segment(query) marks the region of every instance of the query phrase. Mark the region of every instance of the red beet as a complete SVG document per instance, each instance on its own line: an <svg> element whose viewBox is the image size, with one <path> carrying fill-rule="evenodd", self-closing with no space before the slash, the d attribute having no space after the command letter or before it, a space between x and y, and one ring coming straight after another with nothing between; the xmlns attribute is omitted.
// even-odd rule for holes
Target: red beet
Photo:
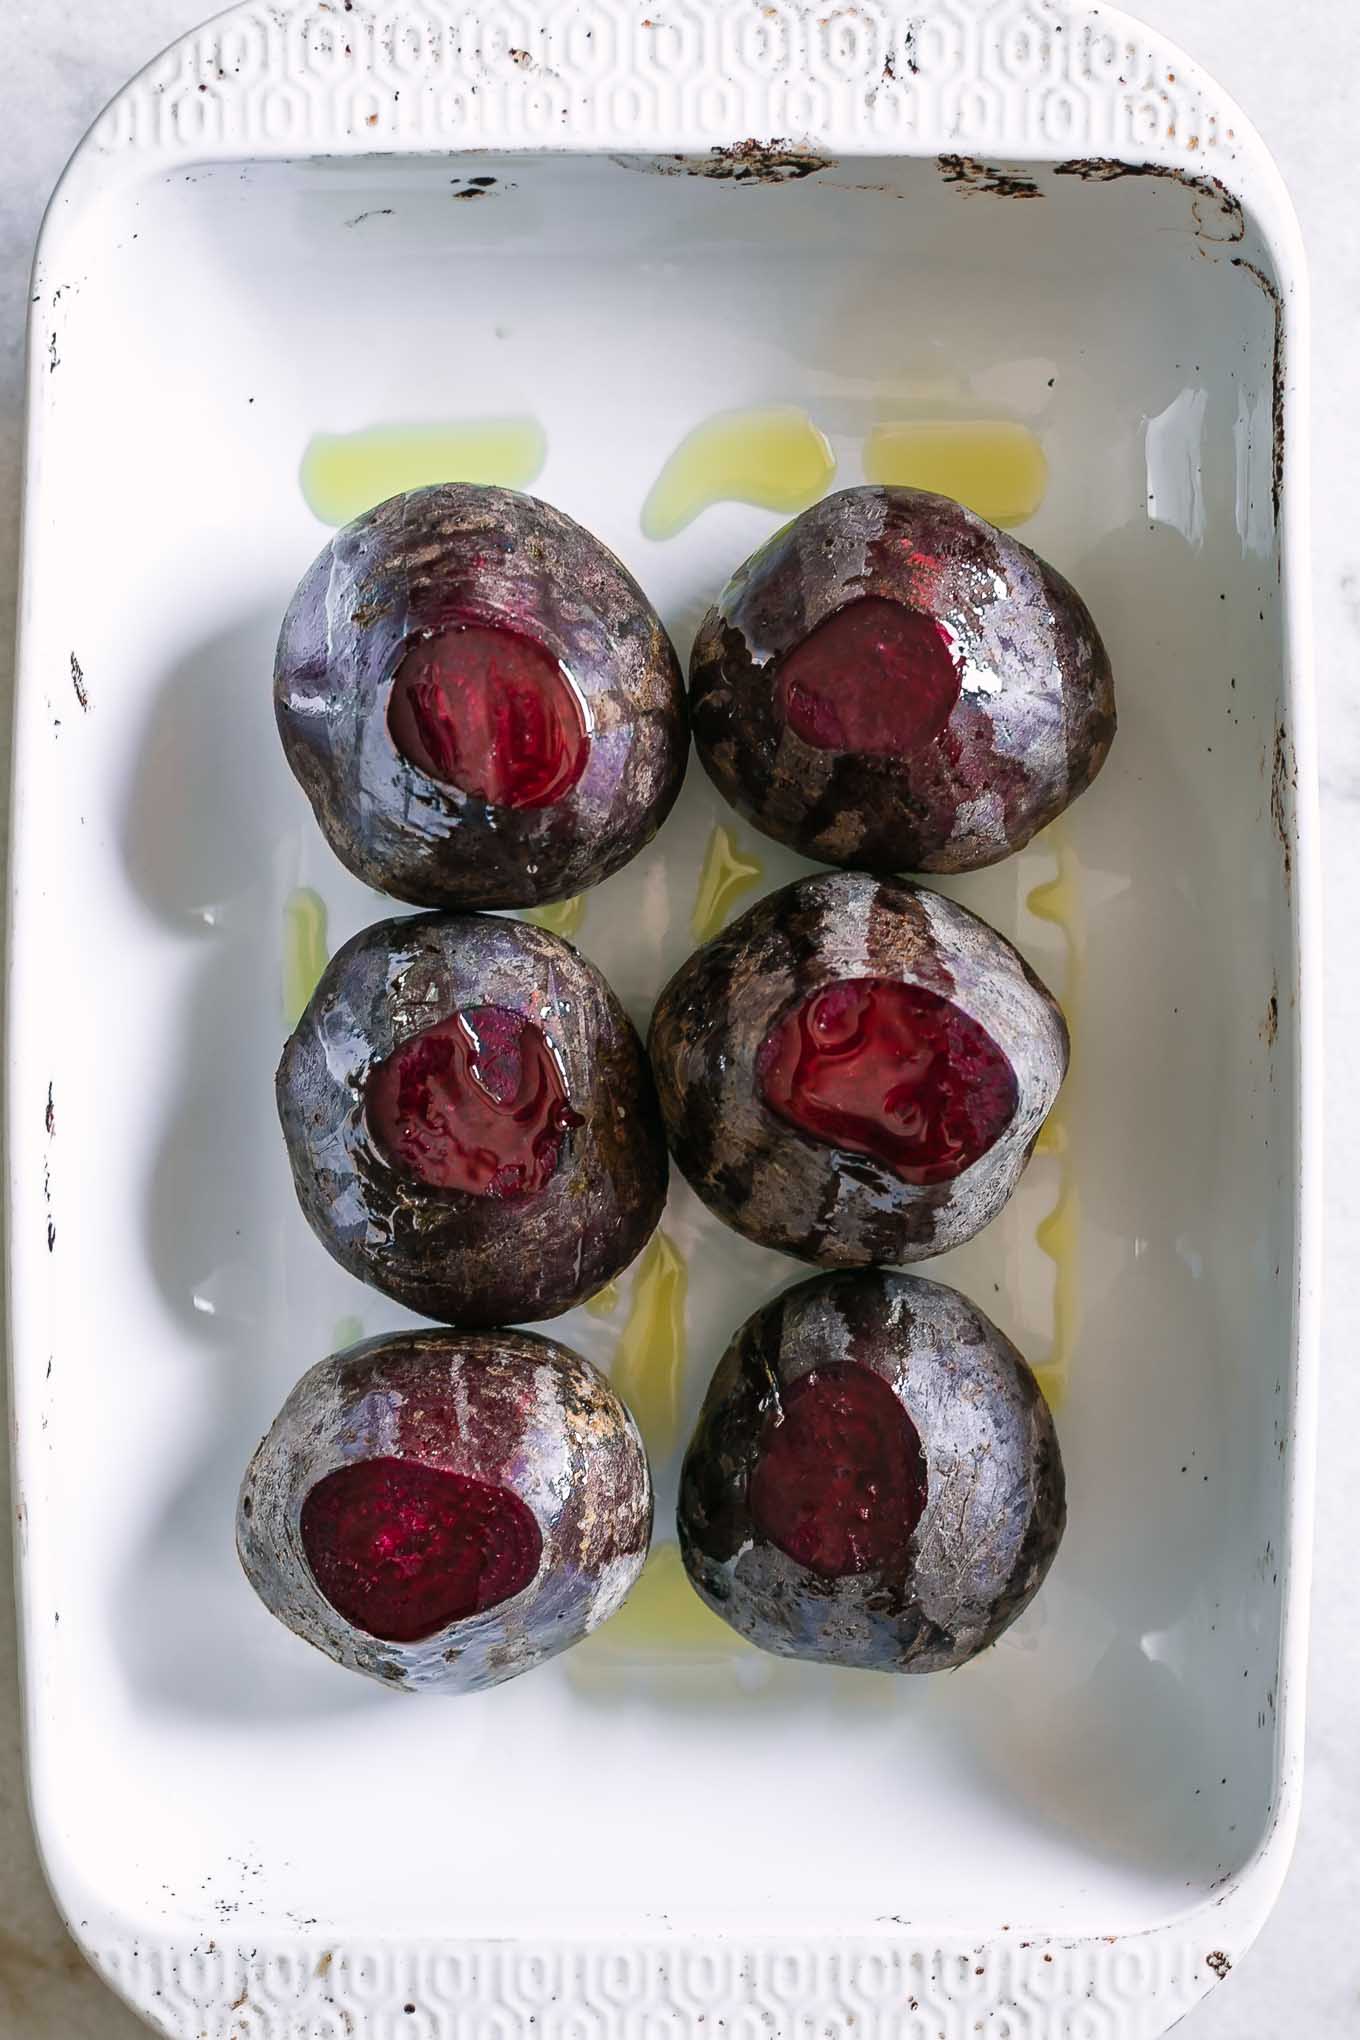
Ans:
<svg viewBox="0 0 1360 2040"><path fill-rule="evenodd" d="M829 495L782 529L736 571L698 631L690 665L691 714L700 761L726 798L762 831L813 859L875 871L960 871L992 863L1022 847L1087 787L1102 767L1116 728L1109 659L1085 604L1067 581L1033 552L949 498L903 488L859 487Z"/></svg>
<svg viewBox="0 0 1360 2040"><path fill-rule="evenodd" d="M237 1541L242 1565L266 1605L287 1627L346 1666L402 1687L470 1691L513 1677L578 1640L619 1606L642 1569L651 1532L651 1480L637 1427L607 1381L580 1357L558 1344L525 1332L466 1333L427 1330L368 1341L311 1369L294 1388L246 1471L237 1510Z"/></svg>
<svg viewBox="0 0 1360 2040"><path fill-rule="evenodd" d="M299 583L284 619L275 660L275 711L286 755L334 852L365 884L418 905L447 908L526 908L570 897L619 869L652 839L678 795L688 757L687 705L678 660L656 613L622 563L585 529L548 504L500 487L451 484L415 490L374 507L335 534Z"/></svg>
<svg viewBox="0 0 1360 2040"><path fill-rule="evenodd" d="M1014 948L967 909L919 887L855 873L822 873L767 896L688 960L664 990L654 1011L649 1048L672 1156L696 1192L717 1215L755 1242L824 1265L902 1264L960 1245L994 1217L1013 1191L1066 1072L1068 1034L1056 1003Z"/></svg>
<svg viewBox="0 0 1360 2040"><path fill-rule="evenodd" d="M893 1673L941 1670L963 1663L996 1639L1035 1595L1057 1551L1065 1521L1064 1474L1051 1413L1025 1360L984 1314L952 1288L911 1276L872 1270L822 1275L796 1285L746 1320L717 1368L683 1464L677 1518L683 1562L700 1597L749 1641L780 1655Z"/></svg>
<svg viewBox="0 0 1360 2040"><path fill-rule="evenodd" d="M283 1053L276 1079L277 1103L299 1201L317 1236L344 1268L416 1312L466 1327L550 1319L587 1299L626 1267L650 1237L665 1203L668 1163L651 1072L635 1029L598 969L547 930L499 916L431 914L378 923L353 938L331 960Z"/></svg>

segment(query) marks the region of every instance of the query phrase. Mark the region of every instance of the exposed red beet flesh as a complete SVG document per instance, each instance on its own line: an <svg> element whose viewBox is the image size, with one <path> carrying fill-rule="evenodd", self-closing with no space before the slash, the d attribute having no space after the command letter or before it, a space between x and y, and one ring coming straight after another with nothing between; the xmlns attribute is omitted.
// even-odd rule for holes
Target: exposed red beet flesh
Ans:
<svg viewBox="0 0 1360 2040"><path fill-rule="evenodd" d="M835 1362L801 1375L783 1394L781 1406L768 1419L747 1491L751 1516L761 1534L801 1565L831 1580L906 1563L910 1539L926 1503L926 1468L916 1427L886 1381L873 1371L850 1362Z"/></svg>
<svg viewBox="0 0 1360 2040"><path fill-rule="evenodd" d="M1018 1084L1010 1061L985 1029L946 997L913 984L869 977L839 980L812 993L771 1028L756 1056L756 1078L760 1098L781 1118L823 1144L874 1157L907 1182L921 1186L951 1180L983 1156L1008 1126L1018 1104Z"/></svg>
<svg viewBox="0 0 1360 2040"><path fill-rule="evenodd" d="M522 809L542 808L560 801L580 779L589 753L589 737L579 696L559 662L539 643L512 630L469 623L455 625L415 641L404 655L393 680L388 710L389 731L399 752L422 772L494 806Z"/></svg>
<svg viewBox="0 0 1360 2040"><path fill-rule="evenodd" d="M464 1010L408 1039L370 1073L366 1094L367 1120L374 1139L390 1161L433 1187L505 1199L527 1196L543 1190L557 1169L565 1132L585 1122L570 1106L561 1070L541 1029L505 1007L486 1006Z"/></svg>
<svg viewBox="0 0 1360 2040"><path fill-rule="evenodd" d="M470 1477L394 1457L380 1457L342 1467L323 1477L305 1496L300 1523L302 1546L319 1590L343 1618L365 1633L389 1642L413 1642L432 1635L451 1622L494 1607L521 1592L537 1575L543 1538L534 1514L512 1490Z"/></svg>
<svg viewBox="0 0 1360 2040"><path fill-rule="evenodd" d="M907 757L921 751L942 732L958 699L962 682L944 626L930 615L878 596L851 602L825 619L784 657L778 675L778 702L785 720L802 740L816 749Z"/></svg>

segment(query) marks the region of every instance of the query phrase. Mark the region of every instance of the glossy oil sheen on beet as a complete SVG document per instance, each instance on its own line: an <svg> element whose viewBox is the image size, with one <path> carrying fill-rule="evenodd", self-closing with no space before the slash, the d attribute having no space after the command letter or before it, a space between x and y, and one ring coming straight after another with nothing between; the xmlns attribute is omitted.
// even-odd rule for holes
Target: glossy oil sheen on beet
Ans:
<svg viewBox="0 0 1360 2040"><path fill-rule="evenodd" d="M367 1087L367 1117L376 1141L393 1162L432 1187L501 1198L516 1198L542 1191L558 1167L564 1137L584 1121L568 1101L561 1070L541 1030L521 1015L496 1006L460 1012L409 1039L373 1071Z"/></svg>
<svg viewBox="0 0 1360 2040"><path fill-rule="evenodd" d="M414 904L446 908L533 909L569 899L618 869L650 841L678 794L688 755L687 707L675 651L643 590L608 548L553 506L501 487L452 484L413 489L366 510L334 535L297 586L284 620L275 663L275 711L286 755L334 852L362 882Z"/></svg>
<svg viewBox="0 0 1360 2040"><path fill-rule="evenodd" d="M829 1146L874 1156L904 1181L921 1185L949 1181L984 1155L1011 1121L1017 1102L1017 1083L1010 1063L984 1028L945 997L922 987L884 979L842 979L813 993L770 1030L757 1056L756 1073L762 1098L782 1119Z"/></svg>

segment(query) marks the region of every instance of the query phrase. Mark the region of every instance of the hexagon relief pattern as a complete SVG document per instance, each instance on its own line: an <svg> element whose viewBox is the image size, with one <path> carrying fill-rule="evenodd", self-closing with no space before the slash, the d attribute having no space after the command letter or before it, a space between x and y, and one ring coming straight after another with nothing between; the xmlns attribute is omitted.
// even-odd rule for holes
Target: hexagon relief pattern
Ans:
<svg viewBox="0 0 1360 2040"><path fill-rule="evenodd" d="M544 144L568 132L574 142L697 149L751 137L940 149L1212 157L1231 148L1200 80L1171 69L1154 38L1111 27L1097 10L1045 0L936 0L927 10L836 0L826 8L785 0L656 0L586 0L544 8L529 0L496 0L485 8L362 0L255 0L167 52L110 110L95 133L100 146L175 153Z"/></svg>
<svg viewBox="0 0 1360 2040"><path fill-rule="evenodd" d="M706 2027L730 2040L974 2040L1150 2040L1203 1995L1227 1959L1169 1936L1151 1935L1110 1942L931 1948L909 1941L761 1944L747 1950L723 1943L632 1943L621 1948L476 1946L349 1949L244 1950L213 1941L191 1952L155 1945L114 1946L97 1955L101 1971L169 2034L193 2040L526 2040L689 2040Z"/></svg>

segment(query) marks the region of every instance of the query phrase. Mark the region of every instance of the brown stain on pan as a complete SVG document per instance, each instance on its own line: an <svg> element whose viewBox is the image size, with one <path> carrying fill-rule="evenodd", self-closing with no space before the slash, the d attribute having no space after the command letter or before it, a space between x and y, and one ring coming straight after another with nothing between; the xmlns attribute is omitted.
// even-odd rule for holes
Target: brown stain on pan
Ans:
<svg viewBox="0 0 1360 2040"><path fill-rule="evenodd" d="M1288 885L1292 876L1292 795L1297 786L1297 770L1291 743L1283 723L1277 723L1274 738L1271 774L1270 807L1272 822L1283 853L1285 881Z"/></svg>
<svg viewBox="0 0 1360 2040"><path fill-rule="evenodd" d="M1043 193L1033 177L1020 171L987 164L971 157L956 155L942 155L937 158L937 166L944 181L966 191L995 196L1025 199L1042 197Z"/></svg>
<svg viewBox="0 0 1360 2040"><path fill-rule="evenodd" d="M1245 237L1245 219L1240 201L1221 179L1207 174L1199 174L1168 164L1093 157L1066 160L1054 166L1052 175L1077 178L1092 182L1109 182L1131 177L1155 177L1176 183L1192 194L1194 215L1198 229L1203 233L1212 221L1199 208L1205 202L1212 205L1226 231L1207 237L1225 244L1240 242Z"/></svg>
<svg viewBox="0 0 1360 2040"><path fill-rule="evenodd" d="M912 76L919 75L920 65L917 59L914 27L909 23L902 38L901 55L907 73ZM891 49L885 58L882 70L883 82L896 82L900 75L897 65L897 52Z"/></svg>
<svg viewBox="0 0 1360 2040"><path fill-rule="evenodd" d="M1278 529L1282 492L1284 448L1284 316L1282 295L1276 282L1259 265L1242 257L1232 257L1233 266L1242 269L1252 277L1267 297L1273 312L1272 395L1272 506L1275 523Z"/></svg>
<svg viewBox="0 0 1360 2040"><path fill-rule="evenodd" d="M750 138L732 144L716 146L705 156L616 156L613 160L621 167L661 176L691 176L740 185L773 185L797 181L834 167L834 159L781 137L766 141Z"/></svg>

